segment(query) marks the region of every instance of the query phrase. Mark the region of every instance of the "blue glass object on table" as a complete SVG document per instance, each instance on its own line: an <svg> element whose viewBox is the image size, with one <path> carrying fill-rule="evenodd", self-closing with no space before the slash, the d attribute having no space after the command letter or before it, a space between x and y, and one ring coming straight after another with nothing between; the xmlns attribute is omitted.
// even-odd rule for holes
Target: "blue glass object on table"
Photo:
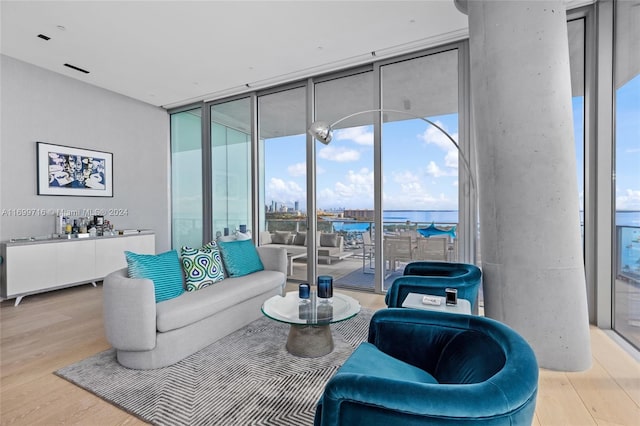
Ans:
<svg viewBox="0 0 640 426"><path fill-rule="evenodd" d="M239 225L239 232L244 233L248 232L247 231L247 227L246 223L245 225L240 224L242 225Z"/></svg>
<svg viewBox="0 0 640 426"><path fill-rule="evenodd" d="M308 283L301 283L299 286L299 298L302 300L308 300L310 296L310 287Z"/></svg>
<svg viewBox="0 0 640 426"><path fill-rule="evenodd" d="M333 296L333 276L322 275L317 277L317 288L318 298L324 301L329 301Z"/></svg>

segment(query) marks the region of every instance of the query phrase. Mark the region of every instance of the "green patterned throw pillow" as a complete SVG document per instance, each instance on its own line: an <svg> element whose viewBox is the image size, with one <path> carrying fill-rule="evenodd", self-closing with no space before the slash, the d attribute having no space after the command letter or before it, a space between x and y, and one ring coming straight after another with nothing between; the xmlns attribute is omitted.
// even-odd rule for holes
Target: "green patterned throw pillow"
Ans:
<svg viewBox="0 0 640 426"><path fill-rule="evenodd" d="M128 266L128 273L130 278L139 278L152 279L154 286L156 303L171 299L180 295L184 292L183 283L183 273L177 251L173 250L157 255L139 254L128 251L125 251L125 255Z"/></svg>
<svg viewBox="0 0 640 426"><path fill-rule="evenodd" d="M219 245L226 272L231 277L237 277L247 275L251 273L263 270L264 268L255 246L252 240L239 240L241 241L220 242Z"/></svg>
<svg viewBox="0 0 640 426"><path fill-rule="evenodd" d="M209 286L224 279L224 273L222 261L218 247L215 240L198 249L187 247L182 247L181 253L183 269L185 275L186 291L195 291Z"/></svg>

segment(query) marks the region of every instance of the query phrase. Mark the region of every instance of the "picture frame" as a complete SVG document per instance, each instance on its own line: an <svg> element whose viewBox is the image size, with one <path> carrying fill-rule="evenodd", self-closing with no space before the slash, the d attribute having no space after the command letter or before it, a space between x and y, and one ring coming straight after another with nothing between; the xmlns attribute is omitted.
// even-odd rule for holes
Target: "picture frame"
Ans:
<svg viewBox="0 0 640 426"><path fill-rule="evenodd" d="M36 142L37 172L37 195L44 195L82 196L101 197L113 197L113 153L106 152L40 142Z"/></svg>

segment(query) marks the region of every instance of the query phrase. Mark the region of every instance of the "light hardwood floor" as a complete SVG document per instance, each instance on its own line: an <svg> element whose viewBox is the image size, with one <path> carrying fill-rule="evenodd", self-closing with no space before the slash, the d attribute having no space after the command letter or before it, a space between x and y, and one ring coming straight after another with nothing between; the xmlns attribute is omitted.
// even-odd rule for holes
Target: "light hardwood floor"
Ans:
<svg viewBox="0 0 640 426"><path fill-rule="evenodd" d="M143 424L141 421L53 374L57 369L109 348L102 329L101 285L96 288L87 285L24 298L18 307L13 307L13 301L2 302L0 309L1 338L0 343L0 420L2 425L52 425L57 424L98 425ZM640 365L601 330L592 327L593 366L589 371L577 373L561 373L542 369L534 425L640 425ZM375 294L344 291L360 300L363 306L375 309L384 308L383 297Z"/></svg>

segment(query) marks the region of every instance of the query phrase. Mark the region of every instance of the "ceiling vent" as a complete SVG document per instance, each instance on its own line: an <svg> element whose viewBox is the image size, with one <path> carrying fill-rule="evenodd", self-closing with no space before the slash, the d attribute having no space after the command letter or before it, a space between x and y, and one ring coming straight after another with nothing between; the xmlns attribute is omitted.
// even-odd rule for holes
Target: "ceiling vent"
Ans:
<svg viewBox="0 0 640 426"><path fill-rule="evenodd" d="M42 39L46 41L50 40L50 37L43 34L38 34L38 36L37 37Z"/></svg>
<svg viewBox="0 0 640 426"><path fill-rule="evenodd" d="M89 74L89 71L86 70L70 64L66 63L63 65L74 70L87 74Z"/></svg>

